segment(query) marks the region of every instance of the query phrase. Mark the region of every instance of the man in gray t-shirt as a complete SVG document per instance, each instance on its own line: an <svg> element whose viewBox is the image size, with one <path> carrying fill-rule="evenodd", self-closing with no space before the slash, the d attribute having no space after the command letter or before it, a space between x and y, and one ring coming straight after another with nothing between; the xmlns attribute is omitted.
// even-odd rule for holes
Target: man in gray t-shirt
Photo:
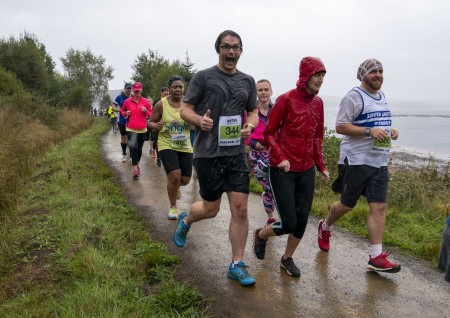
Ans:
<svg viewBox="0 0 450 318"><path fill-rule="evenodd" d="M249 136L258 122L258 114L256 102L256 84L252 77L237 70L237 64L242 51L242 41L239 35L233 31L228 30L221 33L216 40L215 47L219 60L217 65L199 72L194 76L190 83L181 108L181 117L190 124L196 126L196 137L194 143L194 163L197 173L201 196L203 200L192 205L190 211L181 213L178 220L178 226L174 234L174 243L179 247L183 247L185 243L187 234L192 224L205 219L213 218L219 213L222 194L226 192L228 197L231 213L229 232L232 250L232 261L229 266L227 276L237 281L244 286L254 285L256 281L246 270L243 258L248 232L248 221L247 210L249 187L249 172L246 156L246 148L244 142ZM247 116L244 123L245 112Z"/></svg>
<svg viewBox="0 0 450 318"><path fill-rule="evenodd" d="M209 110L209 115L213 123L212 129L205 131L197 125L196 134L194 158L211 158L225 156L233 156L246 153L246 144L241 140L240 133L241 127L235 130L235 135L239 137L233 145L229 140L227 141L219 138L219 127L221 124L220 118L238 116L237 120L242 122L244 112L252 112L257 109L256 88L254 79L250 76L236 69L234 73L226 73L217 66L214 66L196 73L190 83L184 99L185 104L191 104L195 113L200 118ZM227 130L233 131L232 127L236 127L236 123L233 120L231 128L224 125L224 121L222 118L222 131ZM219 145L219 139L221 142L222 146Z"/></svg>

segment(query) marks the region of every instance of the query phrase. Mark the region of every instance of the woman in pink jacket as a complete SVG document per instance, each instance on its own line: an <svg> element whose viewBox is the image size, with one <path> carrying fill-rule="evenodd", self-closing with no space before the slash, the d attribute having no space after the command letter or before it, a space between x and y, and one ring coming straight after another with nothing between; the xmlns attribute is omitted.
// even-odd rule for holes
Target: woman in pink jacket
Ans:
<svg viewBox="0 0 450 318"><path fill-rule="evenodd" d="M261 79L256 84L258 104L258 115L259 119L258 124L250 135L250 137L246 142L249 147L249 160L253 173L255 177L263 188L262 196L264 209L267 216L266 226L267 226L275 222L274 214L275 204L269 182L267 172L269 161L269 154L268 149L265 144L263 132L266 124L268 115L273 105L271 101L272 90L270 82L266 79Z"/></svg>
<svg viewBox="0 0 450 318"><path fill-rule="evenodd" d="M140 169L139 164L142 154L142 150L145 140L147 129L147 118L150 118L151 114L151 106L148 100L142 97L142 83L137 82L132 85L133 96L125 100L125 101L121 109L122 116L127 118L126 129L133 168L133 178L137 179L140 174Z"/></svg>
<svg viewBox="0 0 450 318"><path fill-rule="evenodd" d="M288 234L287 245L281 260L280 266L290 275L296 277L300 276L300 271L293 261L292 257L304 234L313 199L314 191L315 166L325 180L329 180L329 174L323 161L322 144L324 129L324 112L322 99L317 95L323 82L326 70L321 60L313 57L304 57L300 63L300 75L295 88L280 96L270 112L264 132L265 145L269 148L269 180L275 200L280 220L263 229L257 229L254 234L254 251L258 259L264 259L266 242L269 237Z"/></svg>

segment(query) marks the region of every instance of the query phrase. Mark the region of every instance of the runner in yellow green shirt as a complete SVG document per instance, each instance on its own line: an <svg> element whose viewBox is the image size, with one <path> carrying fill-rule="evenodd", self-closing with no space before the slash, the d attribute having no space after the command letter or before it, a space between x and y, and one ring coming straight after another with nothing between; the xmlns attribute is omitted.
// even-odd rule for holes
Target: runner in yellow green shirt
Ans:
<svg viewBox="0 0 450 318"><path fill-rule="evenodd" d="M159 131L158 144L158 152L167 175L167 190L170 203L170 207L168 215L168 219L173 220L177 220L179 212L177 206L176 201L181 195L179 188L186 185L190 182L192 171L193 150L190 140L190 129L189 124L182 119L180 115L180 109L183 97L184 89L184 81L179 75L174 75L168 80L169 96L163 98L155 104L150 121L149 127Z"/></svg>

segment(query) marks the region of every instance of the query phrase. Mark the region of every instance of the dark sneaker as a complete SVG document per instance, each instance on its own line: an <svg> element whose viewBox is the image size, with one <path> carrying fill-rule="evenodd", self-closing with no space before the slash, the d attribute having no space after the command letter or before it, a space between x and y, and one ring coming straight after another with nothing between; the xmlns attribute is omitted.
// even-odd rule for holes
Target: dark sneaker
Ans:
<svg viewBox="0 0 450 318"><path fill-rule="evenodd" d="M178 219L178 223L177 228L173 236L173 240L175 244L179 247L183 247L185 244L187 236L188 231L190 230L190 226L189 226L184 223L184 219L187 217L188 213L187 212L183 212L179 215Z"/></svg>
<svg viewBox="0 0 450 318"><path fill-rule="evenodd" d="M267 240L265 240L259 237L259 233L261 229L256 229L254 233L254 251L257 258L261 260L264 259L265 255L265 251L266 245Z"/></svg>
<svg viewBox="0 0 450 318"><path fill-rule="evenodd" d="M266 224L265 228L266 227L267 227L272 224L276 222L276 219L274 218L268 218Z"/></svg>
<svg viewBox="0 0 450 318"><path fill-rule="evenodd" d="M289 257L285 259L284 260L282 256L280 267L286 270L286 273L291 276L295 277L299 277L300 275L300 271L293 261L294 260L290 257Z"/></svg>
<svg viewBox="0 0 450 318"><path fill-rule="evenodd" d="M238 281L242 286L250 286L255 285L256 281L247 271L244 262L241 261L237 264L233 264L233 262L230 263L228 273L227 271L227 276L231 279Z"/></svg>
<svg viewBox="0 0 450 318"><path fill-rule="evenodd" d="M372 271L383 272L392 273L396 273L400 271L401 269L401 265L399 264L394 263L390 262L387 258L391 253L381 253L380 255L374 258L373 259L370 255L369 257L369 261L367 266L367 270Z"/></svg>
<svg viewBox="0 0 450 318"><path fill-rule="evenodd" d="M323 251L328 252L330 248L330 243L331 231L326 231L322 229L322 225L324 221L323 219L319 221L318 226L318 242L319 248Z"/></svg>

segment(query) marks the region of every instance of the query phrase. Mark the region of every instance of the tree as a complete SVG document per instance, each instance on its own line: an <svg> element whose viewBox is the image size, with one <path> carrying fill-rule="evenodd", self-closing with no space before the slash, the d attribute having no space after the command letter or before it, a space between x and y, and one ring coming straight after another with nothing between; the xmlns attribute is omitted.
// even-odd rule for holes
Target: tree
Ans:
<svg viewBox="0 0 450 318"><path fill-rule="evenodd" d="M182 76L185 81L185 86L187 87L190 81L195 74L196 72L196 70L192 68L195 64L191 61L187 50L184 62L182 64L183 72L179 75Z"/></svg>
<svg viewBox="0 0 450 318"><path fill-rule="evenodd" d="M3 68L0 65L0 97L3 96L10 96L15 94L20 93L23 91L23 84L17 77L13 72L7 71Z"/></svg>
<svg viewBox="0 0 450 318"><path fill-rule="evenodd" d="M99 104L101 108L103 108L107 107L112 104L111 96L109 94L105 94L100 100L100 104Z"/></svg>
<svg viewBox="0 0 450 318"><path fill-rule="evenodd" d="M50 85L50 81L53 76L55 65L51 57L47 54L45 46L39 42L36 36L25 32L18 40L11 36L8 40L0 39L0 66L16 75L23 84L25 88L40 94L46 96Z"/></svg>
<svg viewBox="0 0 450 318"><path fill-rule="evenodd" d="M94 101L99 101L108 92L108 82L114 77L112 76L113 68L105 64L105 59L101 56L96 56L88 49L85 51L80 51L70 48L66 55L66 57L61 59L67 80L79 94L82 89L87 90L88 94L82 94L83 98L82 104L76 103L77 107L80 107L85 110L90 110ZM74 93L69 90L69 94L72 98L71 99L73 102ZM67 106L74 106L74 104L70 105Z"/></svg>
<svg viewBox="0 0 450 318"><path fill-rule="evenodd" d="M148 54L143 54L139 55L132 66L134 72L132 76L133 81L141 82L143 86L143 96L147 96L155 91L161 89L154 81L154 77L160 69L165 68L169 66L169 61L163 57L159 55L157 51L148 50Z"/></svg>
<svg viewBox="0 0 450 318"><path fill-rule="evenodd" d="M166 87L169 78L174 75L179 75L183 77L181 74L182 74L182 66L180 62L181 61L176 60L172 62L167 66L158 70L156 74L154 74L153 79L154 87L152 91L150 92L152 97L153 96L156 98L160 97L161 89L162 87Z"/></svg>
<svg viewBox="0 0 450 318"><path fill-rule="evenodd" d="M194 64L190 59L187 51L186 54L185 61L182 63L177 59L171 62L163 57L159 55L157 51L148 50L148 54L143 54L138 56L133 66L132 67L134 71L132 78L135 81L140 81L143 85L143 96L151 96L157 99L160 95L161 88L167 86L167 81L171 76L176 74L181 76L185 81L185 85L187 88L187 85L192 78L196 71L192 69Z"/></svg>

